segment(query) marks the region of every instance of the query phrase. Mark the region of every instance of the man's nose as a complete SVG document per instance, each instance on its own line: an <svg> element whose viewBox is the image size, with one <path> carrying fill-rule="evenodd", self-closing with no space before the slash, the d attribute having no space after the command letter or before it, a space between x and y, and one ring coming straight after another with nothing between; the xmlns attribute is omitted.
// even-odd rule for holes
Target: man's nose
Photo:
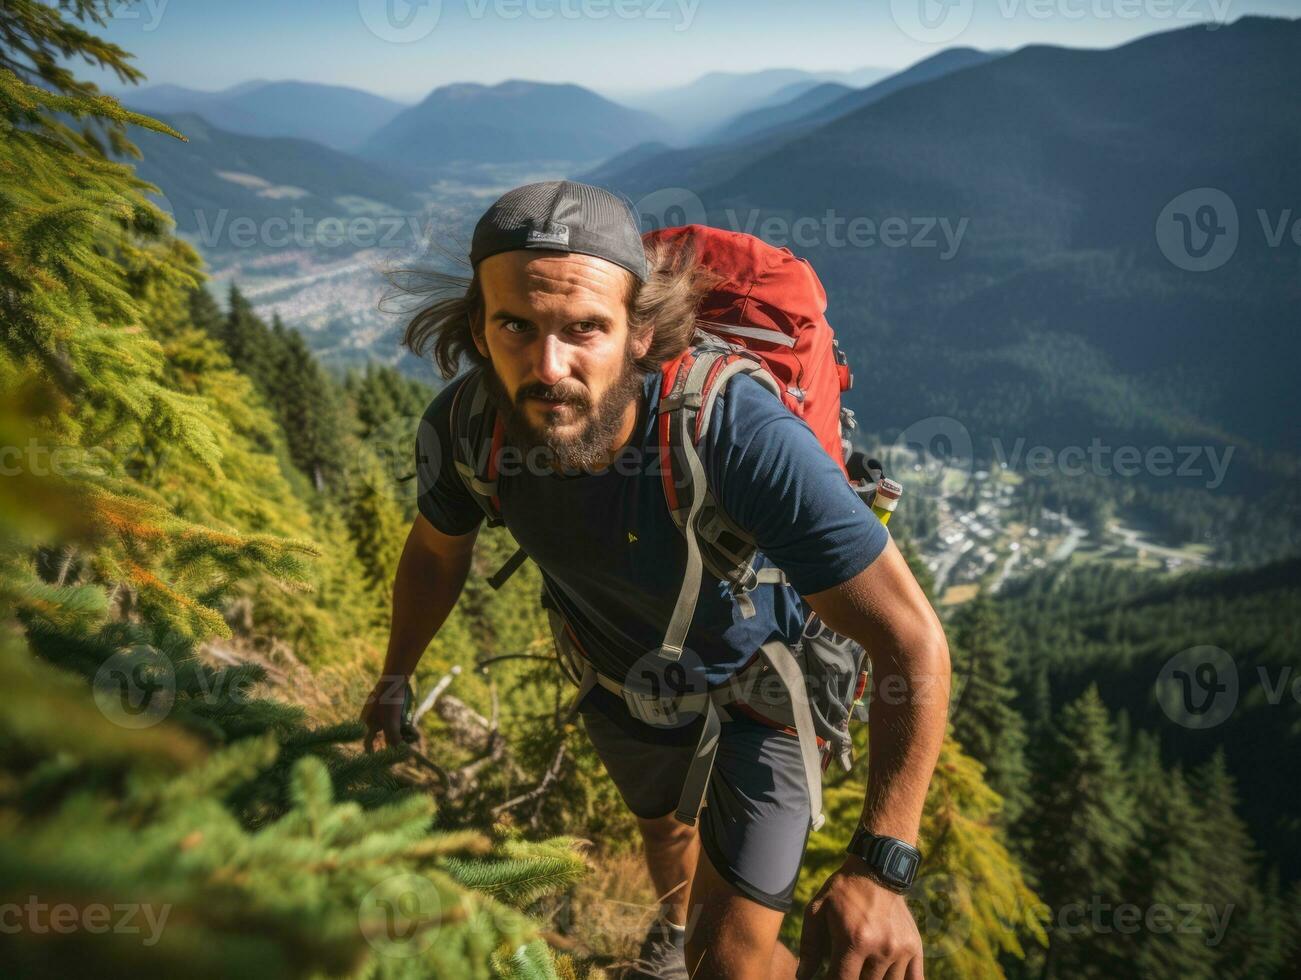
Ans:
<svg viewBox="0 0 1301 980"><path fill-rule="evenodd" d="M534 371L539 383L552 386L570 375L569 358L569 347L557 334L547 332L542 335L536 349Z"/></svg>

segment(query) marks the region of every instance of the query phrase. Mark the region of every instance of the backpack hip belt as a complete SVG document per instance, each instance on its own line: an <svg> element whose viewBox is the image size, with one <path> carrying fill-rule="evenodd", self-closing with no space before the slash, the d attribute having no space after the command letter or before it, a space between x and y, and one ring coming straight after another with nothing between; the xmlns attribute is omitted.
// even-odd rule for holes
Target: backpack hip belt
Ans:
<svg viewBox="0 0 1301 980"><path fill-rule="evenodd" d="M683 823L695 826L704 803L717 751L722 722L733 719L733 711L794 735L799 741L802 765L810 803L812 830L818 830L823 825L821 775L831 755L823 752L823 740L817 735L798 652L780 640L767 641L749 662L720 685L709 690L676 695L669 705L596 670L583 652L571 630L544 592L544 602L563 671L578 688L563 717L565 723L572 721L591 689L598 685L622 698L631 715L648 724L673 723L679 715L704 716L704 723L684 781L675 815ZM760 694L763 680L774 674L784 696L776 701Z"/></svg>

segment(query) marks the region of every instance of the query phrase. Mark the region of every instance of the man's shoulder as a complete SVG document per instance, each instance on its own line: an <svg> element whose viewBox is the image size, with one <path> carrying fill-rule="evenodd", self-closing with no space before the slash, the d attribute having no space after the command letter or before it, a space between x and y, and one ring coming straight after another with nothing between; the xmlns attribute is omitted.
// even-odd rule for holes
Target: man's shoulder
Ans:
<svg viewBox="0 0 1301 980"><path fill-rule="evenodd" d="M458 442L453 438L456 425L452 417L458 393L474 380L478 367L460 374L445 383L434 395L422 413L417 426L417 444L421 458L446 458ZM477 430L464 434L471 444L481 437L482 430L480 426Z"/></svg>
<svg viewBox="0 0 1301 980"><path fill-rule="evenodd" d="M755 434L775 421L784 419L799 424L804 423L787 408L783 401L762 383L746 373L740 373L731 377L719 394L712 411L709 436L712 443L722 446L733 444L746 445Z"/></svg>
<svg viewBox="0 0 1301 980"><path fill-rule="evenodd" d="M419 427L425 438L433 438L450 441L458 425L452 414L459 395L463 390L468 398L472 393L468 386L479 383L481 368L477 366L465 371L445 383L430 401L422 414ZM473 419L462 409L456 413L461 417L461 426L471 430L462 434L472 444L483 436L483 425L476 425Z"/></svg>
<svg viewBox="0 0 1301 980"><path fill-rule="evenodd" d="M424 421L432 421L436 419L446 419L450 417L453 402L456 397L457 392L475 377L480 368L475 367L460 374L444 383L434 395L423 412L422 417Z"/></svg>

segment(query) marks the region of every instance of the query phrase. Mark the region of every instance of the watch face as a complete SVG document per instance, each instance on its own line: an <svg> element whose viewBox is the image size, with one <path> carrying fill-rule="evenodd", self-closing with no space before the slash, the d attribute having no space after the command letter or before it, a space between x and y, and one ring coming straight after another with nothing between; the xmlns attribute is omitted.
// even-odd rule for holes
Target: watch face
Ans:
<svg viewBox="0 0 1301 980"><path fill-rule="evenodd" d="M883 857L881 872L888 878L904 886L911 885L919 863L919 855L916 851L901 844L892 843L886 851Z"/></svg>

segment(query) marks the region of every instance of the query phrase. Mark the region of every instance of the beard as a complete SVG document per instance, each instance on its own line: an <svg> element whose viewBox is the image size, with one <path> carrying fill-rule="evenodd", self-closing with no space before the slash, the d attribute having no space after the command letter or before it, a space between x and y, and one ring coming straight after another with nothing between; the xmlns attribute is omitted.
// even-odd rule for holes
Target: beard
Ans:
<svg viewBox="0 0 1301 980"><path fill-rule="evenodd" d="M508 394L494 366L489 364L484 374L486 386L496 402L502 420L506 442L532 459L531 451L541 449L546 464L568 475L574 475L580 471L599 469L608 464L614 441L619 434L627 406L642 390L645 374L636 364L630 345L626 345L620 375L596 404L592 404L585 391L566 384L551 386L536 384L522 386L513 400ZM525 403L531 395L567 404L574 420L563 424L563 429L578 425L577 432L563 433L561 423L545 422L539 427L529 420Z"/></svg>

